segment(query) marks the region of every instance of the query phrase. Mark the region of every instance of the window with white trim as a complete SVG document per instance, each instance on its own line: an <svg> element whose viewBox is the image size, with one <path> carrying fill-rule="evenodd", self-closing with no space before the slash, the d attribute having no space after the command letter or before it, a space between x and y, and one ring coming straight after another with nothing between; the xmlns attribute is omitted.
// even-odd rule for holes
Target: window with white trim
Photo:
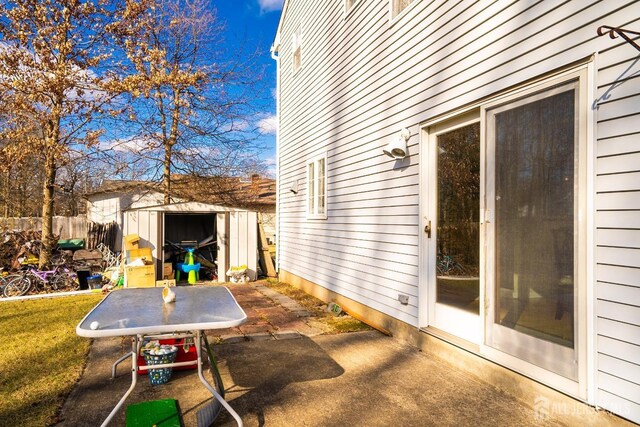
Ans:
<svg viewBox="0 0 640 427"><path fill-rule="evenodd" d="M327 189L326 164L326 155L322 155L307 162L307 181L308 185L307 206L307 217L310 219L327 219L326 195Z"/></svg>
<svg viewBox="0 0 640 427"><path fill-rule="evenodd" d="M301 66L301 45L302 43L301 28L302 27L298 26L295 31L292 37L292 48L293 52L292 65L293 71L296 72Z"/></svg>
<svg viewBox="0 0 640 427"><path fill-rule="evenodd" d="M392 0L392 16L395 17L398 15L410 5L414 0Z"/></svg>

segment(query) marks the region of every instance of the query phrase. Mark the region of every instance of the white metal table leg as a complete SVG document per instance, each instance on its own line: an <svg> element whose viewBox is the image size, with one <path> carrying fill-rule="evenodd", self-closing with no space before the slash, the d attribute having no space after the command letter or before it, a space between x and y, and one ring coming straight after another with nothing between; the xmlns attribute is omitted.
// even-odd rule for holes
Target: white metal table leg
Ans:
<svg viewBox="0 0 640 427"><path fill-rule="evenodd" d="M112 371L111 378L114 379L116 375L116 369L118 364L119 364L128 358L132 356L132 352L131 354L130 352L123 355L123 356L116 360L112 366Z"/></svg>
<svg viewBox="0 0 640 427"><path fill-rule="evenodd" d="M236 421L239 427L243 427L243 422L239 415L235 411L215 389L208 383L204 377L202 367L203 364L202 359L202 331L196 331L196 344L198 375L200 380L203 384L213 395L216 400L218 400L233 417ZM210 363L214 363L211 360Z"/></svg>
<svg viewBox="0 0 640 427"><path fill-rule="evenodd" d="M132 370L132 380L131 384L129 388L101 425L101 427L106 427L110 422L118 411L122 406L127 398L133 390L137 384L138 370L138 357L137 359L139 338L137 335L132 338L132 350L130 356L131 356Z"/></svg>

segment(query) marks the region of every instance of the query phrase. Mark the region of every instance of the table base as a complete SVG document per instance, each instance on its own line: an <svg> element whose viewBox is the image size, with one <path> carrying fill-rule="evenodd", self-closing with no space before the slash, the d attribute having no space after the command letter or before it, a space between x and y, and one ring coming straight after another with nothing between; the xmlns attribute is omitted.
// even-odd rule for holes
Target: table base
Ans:
<svg viewBox="0 0 640 427"><path fill-rule="evenodd" d="M115 362L112 368L112 378L115 377L115 372L116 366L128 357L131 357L131 365L132 381L130 386L102 424L102 427L106 427L121 408L128 397L135 388L138 380L138 369L151 369L175 367L197 364L198 376L201 382L213 396L233 417L236 421L239 427L243 427L243 423L240 417L213 386L207 382L203 374L202 350L202 346L206 341L203 331L196 331L195 334L182 335L196 338L195 339L197 358L194 362L188 362L174 363L141 367L138 366L138 355L143 341L148 335L136 335L132 337L132 348L130 353L124 355ZM213 369L217 369L215 360L210 360Z"/></svg>

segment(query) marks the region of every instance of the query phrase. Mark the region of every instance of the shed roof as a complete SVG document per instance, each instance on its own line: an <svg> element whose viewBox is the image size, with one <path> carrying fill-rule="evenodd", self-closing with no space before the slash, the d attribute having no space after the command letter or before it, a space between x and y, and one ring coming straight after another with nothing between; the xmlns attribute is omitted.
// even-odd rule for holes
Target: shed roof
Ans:
<svg viewBox="0 0 640 427"><path fill-rule="evenodd" d="M127 209L126 212L137 211L152 211L176 213L203 213L226 212L247 212L246 209L230 207L220 205L216 205L198 202L180 202L171 204L150 206L144 207Z"/></svg>
<svg viewBox="0 0 640 427"><path fill-rule="evenodd" d="M235 177L208 177L179 175L174 177L172 184L172 195L174 199L187 202L198 202L213 205L223 206L262 211L275 210L276 183L274 179L264 178L254 175L249 179L243 179ZM93 191L85 194L85 198L91 200L93 196L114 193L125 193L134 194L152 191L162 193L162 187L158 182L142 181L109 180L104 182L100 187Z"/></svg>
<svg viewBox="0 0 640 427"><path fill-rule="evenodd" d="M85 193L84 197L88 199L92 196L101 194L114 193L146 192L152 190L157 191L161 191L159 184L151 181L129 180L104 180L99 187L91 191Z"/></svg>

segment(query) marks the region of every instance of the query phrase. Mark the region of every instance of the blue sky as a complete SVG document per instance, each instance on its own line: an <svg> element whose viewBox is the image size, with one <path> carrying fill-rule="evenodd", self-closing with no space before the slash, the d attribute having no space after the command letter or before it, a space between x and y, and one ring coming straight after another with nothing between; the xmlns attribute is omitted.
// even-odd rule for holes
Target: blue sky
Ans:
<svg viewBox="0 0 640 427"><path fill-rule="evenodd" d="M234 45L244 45L248 49L257 47L262 53L259 59L259 65L266 67L265 81L275 93L276 83L276 62L270 57L270 48L275 36L284 0L211 0L218 13L218 19L226 23L226 40L232 50ZM260 107L265 110L261 112L259 122L262 132L262 142L269 148L262 156L275 175L275 116L276 108L275 97L271 101Z"/></svg>

